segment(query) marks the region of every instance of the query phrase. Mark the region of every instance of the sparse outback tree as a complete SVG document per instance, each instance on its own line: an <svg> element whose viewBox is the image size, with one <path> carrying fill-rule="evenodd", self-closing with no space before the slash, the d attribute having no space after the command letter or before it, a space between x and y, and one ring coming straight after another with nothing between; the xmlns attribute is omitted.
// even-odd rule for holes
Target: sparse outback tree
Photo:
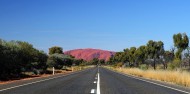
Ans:
<svg viewBox="0 0 190 94"><path fill-rule="evenodd" d="M56 54L54 53L63 54L63 49L61 47L55 46L50 48L49 49L49 55Z"/></svg>
<svg viewBox="0 0 190 94"><path fill-rule="evenodd" d="M141 46L136 50L135 55L137 59L138 64L137 62L138 66L140 64L144 64L145 60L146 60L146 56L147 52L146 51L147 47L144 45L142 46Z"/></svg>
<svg viewBox="0 0 190 94"><path fill-rule="evenodd" d="M175 57L176 59L180 59L181 60L182 55L181 55L183 51L184 50L188 47L189 43L189 39L187 35L184 33L183 34L179 33L178 34L174 34L173 36L174 46L178 49L176 53L175 52Z"/></svg>
<svg viewBox="0 0 190 94"><path fill-rule="evenodd" d="M148 58L153 60L153 66L155 70L156 68L156 60L163 57L164 53L164 43L161 41L155 42L157 41L150 40L147 44L147 50Z"/></svg>

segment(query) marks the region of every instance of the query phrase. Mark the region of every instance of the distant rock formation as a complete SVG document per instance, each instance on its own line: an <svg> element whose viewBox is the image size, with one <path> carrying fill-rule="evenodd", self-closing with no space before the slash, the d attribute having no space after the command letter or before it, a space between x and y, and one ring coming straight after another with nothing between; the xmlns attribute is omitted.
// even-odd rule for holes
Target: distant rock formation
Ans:
<svg viewBox="0 0 190 94"><path fill-rule="evenodd" d="M89 61L93 59L93 58L104 59L106 61L108 61L111 56L115 55L115 52L111 51L102 50L98 49L93 49L87 48L89 49L77 49L64 52L64 54L71 55L78 59L83 59L87 61Z"/></svg>

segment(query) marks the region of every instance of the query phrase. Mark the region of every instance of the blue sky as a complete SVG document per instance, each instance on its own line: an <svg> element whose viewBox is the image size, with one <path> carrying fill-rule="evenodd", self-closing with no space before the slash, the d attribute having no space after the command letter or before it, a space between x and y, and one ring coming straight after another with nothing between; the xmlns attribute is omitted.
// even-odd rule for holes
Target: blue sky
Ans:
<svg viewBox="0 0 190 94"><path fill-rule="evenodd" d="M181 32L182 33L186 32L189 37L190 33L190 0L0 0L0 38L6 40L19 40L26 41L32 44L37 48L48 52L48 48L55 46L59 46L63 47L64 51L73 49L82 48L94 48L115 51L121 51L125 48L128 48L134 46L138 47L138 46L146 44L148 40L153 40L157 41L160 40L164 42L166 51L173 46L173 42L172 38L173 34Z"/></svg>

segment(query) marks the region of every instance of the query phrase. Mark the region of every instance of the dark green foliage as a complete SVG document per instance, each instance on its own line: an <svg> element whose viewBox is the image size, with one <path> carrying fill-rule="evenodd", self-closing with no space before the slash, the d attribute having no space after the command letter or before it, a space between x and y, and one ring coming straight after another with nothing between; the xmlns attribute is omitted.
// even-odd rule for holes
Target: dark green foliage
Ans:
<svg viewBox="0 0 190 94"><path fill-rule="evenodd" d="M117 52L114 56L110 58L109 63L113 64L121 62L126 63L127 66L131 67L135 66L133 67L139 67L140 64L146 64L146 62L145 61L149 59L149 60L153 60L153 63L152 64L155 69L156 67L156 60L160 59L164 57L164 45L162 41L157 41L159 42L151 40L147 43L146 47L145 45L138 47L140 48L132 47L129 49L127 48L122 51L124 52ZM148 67L148 64L147 65Z"/></svg>
<svg viewBox="0 0 190 94"><path fill-rule="evenodd" d="M154 69L156 69L156 60L158 60L158 59L163 57L164 55L164 43L160 41L157 42L155 41L150 40L147 44L147 50L148 58L153 60L152 66L153 64Z"/></svg>
<svg viewBox="0 0 190 94"><path fill-rule="evenodd" d="M137 62L138 66L140 64L144 64L146 59L147 53L147 47L143 45L144 46L141 46L136 50L135 55L137 59L137 60L138 64Z"/></svg>
<svg viewBox="0 0 190 94"><path fill-rule="evenodd" d="M105 60L104 59L100 59L99 62L101 65L105 64Z"/></svg>
<svg viewBox="0 0 190 94"><path fill-rule="evenodd" d="M61 54L56 53L51 55L50 55L48 59L48 62L47 63L49 67L55 67L57 69L62 69L64 65L65 66L71 66L73 64L74 60L74 58L70 57L72 56Z"/></svg>
<svg viewBox="0 0 190 94"><path fill-rule="evenodd" d="M178 48L178 49L175 55L176 57L176 59L180 59L181 61L181 54L183 51L184 50L187 48L189 44L189 40L188 36L184 33L183 34L179 33L178 34L174 34L173 36L174 46Z"/></svg>
<svg viewBox="0 0 190 94"><path fill-rule="evenodd" d="M136 48L137 47L131 47L128 54L129 58L129 65L132 66L136 66L136 61L137 57L135 56Z"/></svg>
<svg viewBox="0 0 190 94"><path fill-rule="evenodd" d="M189 39L187 35L184 33L183 34L179 33L178 34L174 34L173 39L174 43L175 44L173 45L179 49L186 49L187 48L189 43Z"/></svg>
<svg viewBox="0 0 190 94"><path fill-rule="evenodd" d="M79 65L84 62L86 62L82 59L74 59L74 62L73 60L74 65Z"/></svg>
<svg viewBox="0 0 190 94"><path fill-rule="evenodd" d="M31 64L32 68L46 70L47 68L47 64L46 64L48 57L43 51L37 51L37 53L34 59L35 62L34 62Z"/></svg>
<svg viewBox="0 0 190 94"><path fill-rule="evenodd" d="M156 65L159 64L163 64L163 69L167 69L167 67L186 67L189 63L189 68L190 66L190 49L188 45L189 45L189 40L188 36L184 33L183 34L179 33L174 35L173 37L174 45L177 49L177 52L174 47L171 51L165 51L164 48L164 43L161 41L157 41L149 40L147 44L139 47L140 48L132 47L129 49L127 48L122 51L124 52L118 52L113 56L112 56L106 64L118 65L117 64L117 63L124 64L124 66L135 67L139 67L141 68L145 66L148 68L151 64L155 70L156 69Z"/></svg>
<svg viewBox="0 0 190 94"><path fill-rule="evenodd" d="M189 64L189 68L190 66L190 47L188 47L187 50L184 55L186 60L189 60L187 61Z"/></svg>
<svg viewBox="0 0 190 94"><path fill-rule="evenodd" d="M174 52L170 51L165 51L164 55L165 61L166 62L170 62L174 60Z"/></svg>
<svg viewBox="0 0 190 94"><path fill-rule="evenodd" d="M99 59L97 58L93 58L89 63L93 65L95 65L99 64Z"/></svg>
<svg viewBox="0 0 190 94"><path fill-rule="evenodd" d="M50 48L49 49L49 55L56 54L54 53L63 54L63 49L61 47L55 46Z"/></svg>
<svg viewBox="0 0 190 94"><path fill-rule="evenodd" d="M44 53L43 53L36 49L30 44L26 42L18 41L13 41L7 42L3 40L0 40L0 66L0 80L5 80L14 77L20 77L22 73L23 72L28 71L32 71L34 69L46 70L46 65L47 55Z"/></svg>
<svg viewBox="0 0 190 94"><path fill-rule="evenodd" d="M116 62L124 61L123 58L123 54L124 56L123 52L117 52L113 58L113 61Z"/></svg>

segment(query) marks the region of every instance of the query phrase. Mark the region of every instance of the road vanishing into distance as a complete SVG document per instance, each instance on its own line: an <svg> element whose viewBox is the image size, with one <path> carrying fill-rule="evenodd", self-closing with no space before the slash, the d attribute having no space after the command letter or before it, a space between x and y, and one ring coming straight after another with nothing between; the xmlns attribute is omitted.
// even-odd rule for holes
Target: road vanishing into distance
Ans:
<svg viewBox="0 0 190 94"><path fill-rule="evenodd" d="M133 76L126 75L119 73L100 67L93 67L95 68L86 69L81 71L75 72L68 74L60 74L53 76L42 78L38 78L36 79L19 81L4 85L0 85L0 94L189 94L190 90L187 88L182 87L164 83L162 82L154 81L141 78L137 78Z"/></svg>

